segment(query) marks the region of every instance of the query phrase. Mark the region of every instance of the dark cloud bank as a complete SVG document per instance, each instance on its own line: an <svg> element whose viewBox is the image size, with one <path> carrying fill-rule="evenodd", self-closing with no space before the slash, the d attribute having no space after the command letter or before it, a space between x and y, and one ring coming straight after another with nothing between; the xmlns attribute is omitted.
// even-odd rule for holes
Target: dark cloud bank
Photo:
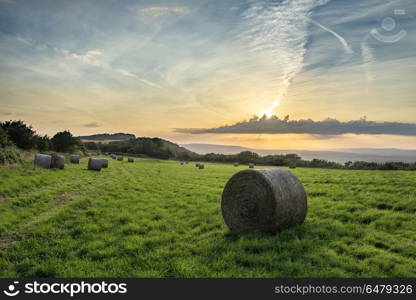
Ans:
<svg viewBox="0 0 416 300"><path fill-rule="evenodd" d="M342 122L335 119L328 119L321 121L314 121L310 119L306 120L291 120L287 117L280 119L275 116L268 118L265 117L259 118L255 116L248 121L239 122L232 125L227 125L215 128L186 128L176 129L177 132L194 134L215 133L250 134L286 134L290 133L295 134L337 135L346 134L381 134L411 136L416 136L416 123L382 122L367 121L365 117L358 120L354 120L346 122Z"/></svg>

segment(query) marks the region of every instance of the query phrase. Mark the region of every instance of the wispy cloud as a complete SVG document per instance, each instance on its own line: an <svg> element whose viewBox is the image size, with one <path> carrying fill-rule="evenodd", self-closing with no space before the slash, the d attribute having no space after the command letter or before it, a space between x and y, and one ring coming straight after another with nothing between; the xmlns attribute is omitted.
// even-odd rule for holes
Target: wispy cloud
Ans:
<svg viewBox="0 0 416 300"><path fill-rule="evenodd" d="M90 50L85 53L71 53L70 57L78 60L85 64L96 66L112 72L116 74L120 74L126 77L135 79L139 81L144 84L154 88L161 88L161 86L153 82L146 79L142 78L135 74L127 70L119 68L114 68L108 63L99 59L99 58L103 53L103 51L99 49L93 49L95 50Z"/></svg>
<svg viewBox="0 0 416 300"><path fill-rule="evenodd" d="M362 42L361 45L362 65L367 81L371 82L375 80L372 63L375 62L375 58L373 54L373 50L368 46L366 42Z"/></svg>
<svg viewBox="0 0 416 300"><path fill-rule="evenodd" d="M326 31L333 35L336 39L340 42L344 49L347 54L353 54L354 52L346 40L339 34L333 30L314 20L310 18L307 18L308 21Z"/></svg>
<svg viewBox="0 0 416 300"><path fill-rule="evenodd" d="M245 13L243 17L247 20L249 29L241 37L248 42L251 51L267 56L271 63L276 65L276 96L271 105L264 113L271 115L287 92L290 85L295 76L302 70L304 59L306 52L306 45L308 36L307 29L307 16L313 8L325 4L328 0L315 1L311 0L286 0L278 4L267 1L256 1L252 5Z"/></svg>
<svg viewBox="0 0 416 300"><path fill-rule="evenodd" d="M155 83L145 79L141 78L135 74L133 74L133 73L123 69L114 69L115 72L127 77L135 79L151 87L157 88L161 88L161 86Z"/></svg>
<svg viewBox="0 0 416 300"><path fill-rule="evenodd" d="M126 77L133 78L148 86L155 88L161 88L161 86L149 80L142 78L135 74L127 70L118 68L114 68L109 62L103 59L104 51L101 49L94 49L88 50L84 52L72 52L66 49L60 48L41 41L23 37L21 36L16 36L16 40L28 46L36 49L42 51L52 51L61 56L67 59L74 60L82 64L89 65L103 69L110 72L114 74L122 75ZM70 69L70 66L65 65L65 68ZM60 63L60 67L65 64Z"/></svg>
<svg viewBox="0 0 416 300"><path fill-rule="evenodd" d="M151 6L153 7L148 7L140 9L139 12L141 14L156 18L175 15L183 15L189 13L189 9L187 7L177 6L173 7L165 6Z"/></svg>
<svg viewBox="0 0 416 300"><path fill-rule="evenodd" d="M91 123L87 123L82 126L86 127L91 128L96 128L101 127L101 124L97 122L89 122Z"/></svg>
<svg viewBox="0 0 416 300"><path fill-rule="evenodd" d="M37 50L42 51L49 51L54 52L60 55L69 55L69 50L58 47L52 45L43 41L30 38L21 36L22 35L18 35L14 37L17 41L29 47L31 47Z"/></svg>
<svg viewBox="0 0 416 300"><path fill-rule="evenodd" d="M93 49L95 50L90 50L85 53L73 53L70 55L71 57L81 61L84 63L98 66L102 66L103 65L97 58L97 57L102 55L102 50L98 49Z"/></svg>
<svg viewBox="0 0 416 300"><path fill-rule="evenodd" d="M96 50L90 50L83 54L81 54L73 53L72 56L76 58L86 58L84 57L90 58L92 57L101 55L103 53L102 50L98 49L94 49Z"/></svg>

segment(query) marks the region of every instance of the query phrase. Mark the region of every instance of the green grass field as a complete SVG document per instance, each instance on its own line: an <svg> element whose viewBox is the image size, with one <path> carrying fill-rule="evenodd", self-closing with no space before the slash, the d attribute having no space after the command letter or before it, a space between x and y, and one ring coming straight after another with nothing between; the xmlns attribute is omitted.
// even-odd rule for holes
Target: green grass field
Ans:
<svg viewBox="0 0 416 300"><path fill-rule="evenodd" d="M110 159L110 167L99 172L87 171L85 159L80 165L66 165L66 170L50 170L0 167L0 277L49 276L58 277L416 277L416 172L394 171L359 171L345 170L299 169L292 170L303 183L308 194L308 215L305 224L284 231L276 235L231 233L223 222L220 207L222 189L229 178L237 171L247 167L206 163L204 170L196 169L193 163L181 166L178 162L146 159L136 159L135 163L119 162Z"/></svg>

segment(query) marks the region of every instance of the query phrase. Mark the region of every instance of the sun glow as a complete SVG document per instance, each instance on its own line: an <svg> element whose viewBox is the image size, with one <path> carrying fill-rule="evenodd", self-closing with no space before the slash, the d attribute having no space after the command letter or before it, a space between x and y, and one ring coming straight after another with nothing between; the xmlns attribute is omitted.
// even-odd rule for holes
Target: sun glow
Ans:
<svg viewBox="0 0 416 300"><path fill-rule="evenodd" d="M281 96L278 96L272 103L272 105L266 110L261 113L261 116L266 115L267 117L271 117L273 114L275 110L280 104L281 100Z"/></svg>

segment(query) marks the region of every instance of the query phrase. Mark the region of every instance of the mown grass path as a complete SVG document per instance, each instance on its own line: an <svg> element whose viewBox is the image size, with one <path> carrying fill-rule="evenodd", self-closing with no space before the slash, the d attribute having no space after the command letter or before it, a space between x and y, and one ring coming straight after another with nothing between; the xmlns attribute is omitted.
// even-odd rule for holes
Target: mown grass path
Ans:
<svg viewBox="0 0 416 300"><path fill-rule="evenodd" d="M99 172L87 171L85 160L79 165L67 165L65 170L44 170L0 168L0 277L10 276L155 277L416 277L416 172L392 171L367 171L304 169L292 170L303 183L309 195L308 215L305 224L283 231L278 235L230 233L223 222L220 209L221 192L227 180L237 171L246 167L207 163L204 170L195 169L194 164L181 165L177 162L146 159L137 159L135 164L110 160L110 167Z"/></svg>

